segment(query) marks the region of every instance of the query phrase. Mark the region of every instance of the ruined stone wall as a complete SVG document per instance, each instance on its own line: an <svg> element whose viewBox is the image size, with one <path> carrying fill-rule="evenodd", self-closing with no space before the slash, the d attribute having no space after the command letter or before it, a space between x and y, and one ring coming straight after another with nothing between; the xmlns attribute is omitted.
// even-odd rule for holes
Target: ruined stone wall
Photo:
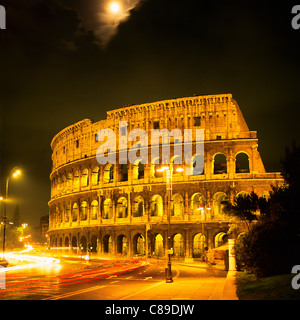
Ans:
<svg viewBox="0 0 300 320"><path fill-rule="evenodd" d="M124 107L107 112L107 119L94 123L88 119L83 120L62 130L53 139L51 144L53 167L51 175L51 192L49 225L50 243L52 247L76 247L93 242L98 252L132 254L143 251L148 254L157 251L159 234L166 246L168 206L170 202L167 197L165 177L157 173L159 163L150 158L151 152L147 164L129 163L125 169L119 164L100 165L96 159L96 153L101 143L96 135L100 129L112 129L118 138L121 134L118 121L127 121L127 132L135 128L145 129L151 142L151 129L166 129L171 130L177 128L181 130L193 128L204 129L204 172L194 172L194 174L174 173L171 206L172 237L182 255L182 244L186 258L195 255L195 246L207 245L214 248L216 235L225 235L231 221L222 211L221 201L227 198L232 199L240 192L249 192L253 190L260 196L265 196L270 190L270 185L283 182L280 173L266 173L258 149L257 132L249 130L237 103L230 94L219 95L197 96ZM171 157L175 156L173 147L176 142L171 140ZM128 141L128 149L136 142ZM117 161L119 152L117 143Z"/></svg>

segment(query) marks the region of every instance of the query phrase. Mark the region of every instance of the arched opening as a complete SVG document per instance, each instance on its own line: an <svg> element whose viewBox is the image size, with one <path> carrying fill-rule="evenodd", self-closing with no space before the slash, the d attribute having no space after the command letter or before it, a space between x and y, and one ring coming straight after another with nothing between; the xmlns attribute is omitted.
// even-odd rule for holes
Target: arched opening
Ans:
<svg viewBox="0 0 300 320"><path fill-rule="evenodd" d="M92 173L92 178L91 176L92 181L92 185L94 185L94 186L99 184L100 180L100 171L99 166L98 168L97 166L93 168Z"/></svg>
<svg viewBox="0 0 300 320"><path fill-rule="evenodd" d="M259 210L261 215L270 214L270 193L267 191L263 191L261 195L258 200L258 202Z"/></svg>
<svg viewBox="0 0 300 320"><path fill-rule="evenodd" d="M235 160L236 173L248 173L250 172L249 161L249 157L246 153L242 152L241 152L237 154Z"/></svg>
<svg viewBox="0 0 300 320"><path fill-rule="evenodd" d="M140 217L144 215L144 201L142 197L140 196L138 196L134 198L133 203L133 217Z"/></svg>
<svg viewBox="0 0 300 320"><path fill-rule="evenodd" d="M69 237L66 237L65 240L64 245L65 247L69 247Z"/></svg>
<svg viewBox="0 0 300 320"><path fill-rule="evenodd" d="M59 206L56 206L56 223L61 223L62 222L61 217L61 210Z"/></svg>
<svg viewBox="0 0 300 320"><path fill-rule="evenodd" d="M216 248L223 245L224 244L228 241L228 237L226 233L224 232L220 232L215 236L214 243L215 248Z"/></svg>
<svg viewBox="0 0 300 320"><path fill-rule="evenodd" d="M98 202L97 200L93 200L91 204L91 220L97 220L98 216Z"/></svg>
<svg viewBox="0 0 300 320"><path fill-rule="evenodd" d="M227 201L227 195L223 192L218 192L214 195L213 200L213 211L214 217L219 218L217 217L222 218L225 213L223 209L225 205L221 203L224 201Z"/></svg>
<svg viewBox="0 0 300 320"><path fill-rule="evenodd" d="M184 209L183 203L183 199L181 195L177 193L172 196L171 211L171 215L174 216L182 216L183 214L183 207Z"/></svg>
<svg viewBox="0 0 300 320"><path fill-rule="evenodd" d="M177 233L173 238L173 252L174 256L179 257L183 257L184 255L184 240L183 236L179 233Z"/></svg>
<svg viewBox="0 0 300 320"><path fill-rule="evenodd" d="M126 181L128 181L128 164L121 164L120 167L120 180L121 182Z"/></svg>
<svg viewBox="0 0 300 320"><path fill-rule="evenodd" d="M67 175L67 179L66 184L67 192L69 192L67 193L72 192L73 177L72 173L69 172Z"/></svg>
<svg viewBox="0 0 300 320"><path fill-rule="evenodd" d="M113 215L113 208L111 199L105 199L103 205L103 219L111 219Z"/></svg>
<svg viewBox="0 0 300 320"><path fill-rule="evenodd" d="M238 200L238 198L245 198L250 197L250 194L248 192L244 191L241 191L237 193L235 197L235 200Z"/></svg>
<svg viewBox="0 0 300 320"><path fill-rule="evenodd" d="M195 155L192 160L192 174L195 175L199 175L204 174L204 156L202 155Z"/></svg>
<svg viewBox="0 0 300 320"><path fill-rule="evenodd" d="M77 170L75 170L74 175L73 189L75 190L79 190L79 171Z"/></svg>
<svg viewBox="0 0 300 320"><path fill-rule="evenodd" d="M246 236L246 232L242 232L238 234L237 239L237 240L241 239L245 234Z"/></svg>
<svg viewBox="0 0 300 320"><path fill-rule="evenodd" d="M193 241L193 257L195 258L199 258L203 257L205 245L206 245L206 240L205 236L201 233L198 233L194 236Z"/></svg>
<svg viewBox="0 0 300 320"><path fill-rule="evenodd" d="M143 179L144 177L144 163L143 165L142 160L139 160L134 164L133 169L133 179Z"/></svg>
<svg viewBox="0 0 300 320"><path fill-rule="evenodd" d="M108 164L104 167L104 171L103 182L105 183L109 183L113 182L114 176L114 170L113 165L109 164Z"/></svg>
<svg viewBox="0 0 300 320"><path fill-rule="evenodd" d="M154 252L155 255L158 256L164 256L164 255L163 238L161 234L157 234L155 237Z"/></svg>
<svg viewBox="0 0 300 320"><path fill-rule="evenodd" d="M85 236L82 236L80 239L80 248L82 252L86 252L87 250L87 241Z"/></svg>
<svg viewBox="0 0 300 320"><path fill-rule="evenodd" d="M160 216L160 218L163 214L163 201L161 196L159 195L155 195L152 197L151 204L151 209L150 207L151 213L150 211L151 216Z"/></svg>
<svg viewBox="0 0 300 320"><path fill-rule="evenodd" d="M78 215L79 211L78 204L76 203L74 203L72 209L72 221L74 222L78 220Z"/></svg>
<svg viewBox="0 0 300 320"><path fill-rule="evenodd" d="M81 221L83 221L87 220L87 202L85 201L84 200L81 204Z"/></svg>
<svg viewBox="0 0 300 320"><path fill-rule="evenodd" d="M97 252L97 248L98 242L96 234L95 236L94 234L91 238L90 248L91 252Z"/></svg>
<svg viewBox="0 0 300 320"><path fill-rule="evenodd" d="M134 254L140 255L144 255L145 253L145 238L139 233L134 236L133 241Z"/></svg>
<svg viewBox="0 0 300 320"><path fill-rule="evenodd" d="M81 187L87 187L89 184L88 173L88 169L86 168L82 170L81 175Z"/></svg>
<svg viewBox="0 0 300 320"><path fill-rule="evenodd" d="M64 174L63 173L61 186L62 190L61 190L64 194L66 190L66 175Z"/></svg>
<svg viewBox="0 0 300 320"><path fill-rule="evenodd" d="M152 176L156 178L160 178L163 177L163 172L157 171L161 166L162 163L161 158L157 158L153 160L151 168L152 172Z"/></svg>
<svg viewBox="0 0 300 320"><path fill-rule="evenodd" d="M144 164L140 161L138 164L138 179L144 179Z"/></svg>
<svg viewBox="0 0 300 320"><path fill-rule="evenodd" d="M109 235L105 235L103 239L103 252L106 253L112 253L112 237Z"/></svg>
<svg viewBox="0 0 300 320"><path fill-rule="evenodd" d="M59 195L61 192L61 180L60 176L58 176L57 181L57 191Z"/></svg>
<svg viewBox="0 0 300 320"><path fill-rule="evenodd" d="M127 216L127 199L124 197L122 197L118 199L116 210L116 217L119 218L126 218Z"/></svg>
<svg viewBox="0 0 300 320"><path fill-rule="evenodd" d="M173 167L173 175L178 176L182 176L184 172L183 165L182 164L182 156L178 155L174 155L171 159L170 164L171 164L170 166L171 170ZM178 169L183 169L183 170L176 170Z"/></svg>
<svg viewBox="0 0 300 320"><path fill-rule="evenodd" d="M223 174L227 173L227 160L225 155L223 154L216 154L213 161L213 174Z"/></svg>
<svg viewBox="0 0 300 320"><path fill-rule="evenodd" d="M201 215L202 213L202 209L204 210L205 205L205 201L204 196L200 193L194 193L192 197L191 206L192 214L195 215Z"/></svg>
<svg viewBox="0 0 300 320"><path fill-rule="evenodd" d="M72 248L76 248L75 249L78 247L77 243L77 239L74 235L72 238Z"/></svg>
<svg viewBox="0 0 300 320"><path fill-rule="evenodd" d="M128 247L128 241L125 235L119 235L117 238L117 253L124 254L122 255L127 255Z"/></svg>
<svg viewBox="0 0 300 320"><path fill-rule="evenodd" d="M66 205L64 219L65 222L69 222L70 218L70 216L71 208L70 203L67 203Z"/></svg>

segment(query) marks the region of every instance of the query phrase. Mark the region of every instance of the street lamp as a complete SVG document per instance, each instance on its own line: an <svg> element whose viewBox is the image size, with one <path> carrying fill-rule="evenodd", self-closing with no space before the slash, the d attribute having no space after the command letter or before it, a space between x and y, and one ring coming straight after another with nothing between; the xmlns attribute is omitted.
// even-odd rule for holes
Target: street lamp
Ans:
<svg viewBox="0 0 300 320"><path fill-rule="evenodd" d="M17 178L21 173L21 171L16 167L10 171L10 172L7 178L6 179L6 185L4 203L4 208L3 225L3 258L4 260L5 250L5 241L6 223L7 218L6 213L6 203L8 196L8 189L10 177Z"/></svg>
<svg viewBox="0 0 300 320"><path fill-rule="evenodd" d="M167 238L168 236L167 246L168 262L166 270L166 281L167 283L171 283L173 282L171 266L171 238L170 225L171 207L172 189L173 167L172 165L171 170L169 166L163 166L155 171L160 172L166 172L166 189L168 193L168 212L167 216L168 226L168 233ZM179 173L184 171L184 169L180 167L178 167L174 170Z"/></svg>

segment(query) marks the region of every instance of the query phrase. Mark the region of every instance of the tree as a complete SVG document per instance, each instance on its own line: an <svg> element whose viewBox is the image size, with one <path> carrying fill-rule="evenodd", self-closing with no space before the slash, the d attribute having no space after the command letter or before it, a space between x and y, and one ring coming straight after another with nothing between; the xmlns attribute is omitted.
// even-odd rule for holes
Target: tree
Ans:
<svg viewBox="0 0 300 320"><path fill-rule="evenodd" d="M270 193L270 199L262 200L258 200L258 205L265 216L271 219L262 219L244 235L238 239L235 247L236 257L239 264L245 269L256 274L258 276L268 276L283 273L289 273L291 267L299 262L300 256L299 252L300 242L299 234L300 230L300 203L299 199L300 189L300 148L294 141L291 149L286 148L285 158L281 160L283 169L282 174L285 180L284 184L280 186L272 186L272 190ZM234 214L238 211L233 205Z"/></svg>
<svg viewBox="0 0 300 320"><path fill-rule="evenodd" d="M249 194L239 194L234 200L233 204L228 201L224 201L221 203L225 205L223 209L226 214L236 217L242 221L244 221L248 229L249 232L251 224L254 220L257 220L256 211L258 210L259 206L258 196L253 191Z"/></svg>
<svg viewBox="0 0 300 320"><path fill-rule="evenodd" d="M247 233L241 236L237 241L235 247L235 252L238 265L243 269L256 274L259 277L263 277L290 272L292 266L298 263L300 257L299 254L299 241L295 227L279 221L274 222L268 221L264 222L260 221Z"/></svg>
<svg viewBox="0 0 300 320"><path fill-rule="evenodd" d="M288 223L293 224L300 226L300 203L299 199L300 189L300 146L296 146L296 142L293 141L291 150L288 146L286 149L285 156L282 160L281 158L282 170L282 174L285 180L285 184L281 186L272 186L272 190L270 194L270 206L271 216L273 221L278 220L283 220Z"/></svg>
<svg viewBox="0 0 300 320"><path fill-rule="evenodd" d="M281 160L282 170L282 174L287 184L289 189L292 190L299 191L300 189L300 145L297 146L296 141L292 141L292 148L286 147L285 153L285 157Z"/></svg>
<svg viewBox="0 0 300 320"><path fill-rule="evenodd" d="M269 198L262 197L258 198L258 208L259 206L261 216L265 218L265 217L269 218L270 216L270 198Z"/></svg>

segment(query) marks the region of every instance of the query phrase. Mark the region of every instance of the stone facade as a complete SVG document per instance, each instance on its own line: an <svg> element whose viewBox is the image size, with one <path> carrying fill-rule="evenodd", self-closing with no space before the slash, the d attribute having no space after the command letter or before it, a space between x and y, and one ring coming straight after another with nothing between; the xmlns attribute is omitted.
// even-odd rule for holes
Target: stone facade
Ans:
<svg viewBox="0 0 300 320"><path fill-rule="evenodd" d="M259 196L266 196L270 190L271 184L282 183L281 173L266 173L258 149L257 131L249 131L237 102L228 94L190 97L167 100L139 105L127 106L107 112L107 119L96 122L86 119L69 126L57 134L51 142L53 167L50 177L51 181L51 199L49 203L49 226L50 246L67 250L77 250L82 247L85 252L89 244L92 251L102 254L121 254L129 256L140 254L164 256L167 246L168 220L168 212L170 212L171 238L175 256L189 258L202 256L204 247L213 248L223 243L232 220L223 213L221 201L227 198L232 200L238 193L255 191ZM155 170L160 166L163 156L160 149L160 159L149 159L147 164L138 163L125 165L119 164L118 159L120 154L117 140L116 164L99 165L96 158L96 151L102 143L98 141L98 130L107 128L112 129L118 137L123 135L118 121L128 121L127 132L135 128L144 129L150 136L150 129L182 129L193 128L204 129L204 172L193 171L193 167L198 155L194 153L190 168L194 174L178 173L173 170L173 179L171 201L168 200L165 176ZM173 146L176 142L171 137L171 167L176 157ZM128 141L128 149L137 142Z"/></svg>

